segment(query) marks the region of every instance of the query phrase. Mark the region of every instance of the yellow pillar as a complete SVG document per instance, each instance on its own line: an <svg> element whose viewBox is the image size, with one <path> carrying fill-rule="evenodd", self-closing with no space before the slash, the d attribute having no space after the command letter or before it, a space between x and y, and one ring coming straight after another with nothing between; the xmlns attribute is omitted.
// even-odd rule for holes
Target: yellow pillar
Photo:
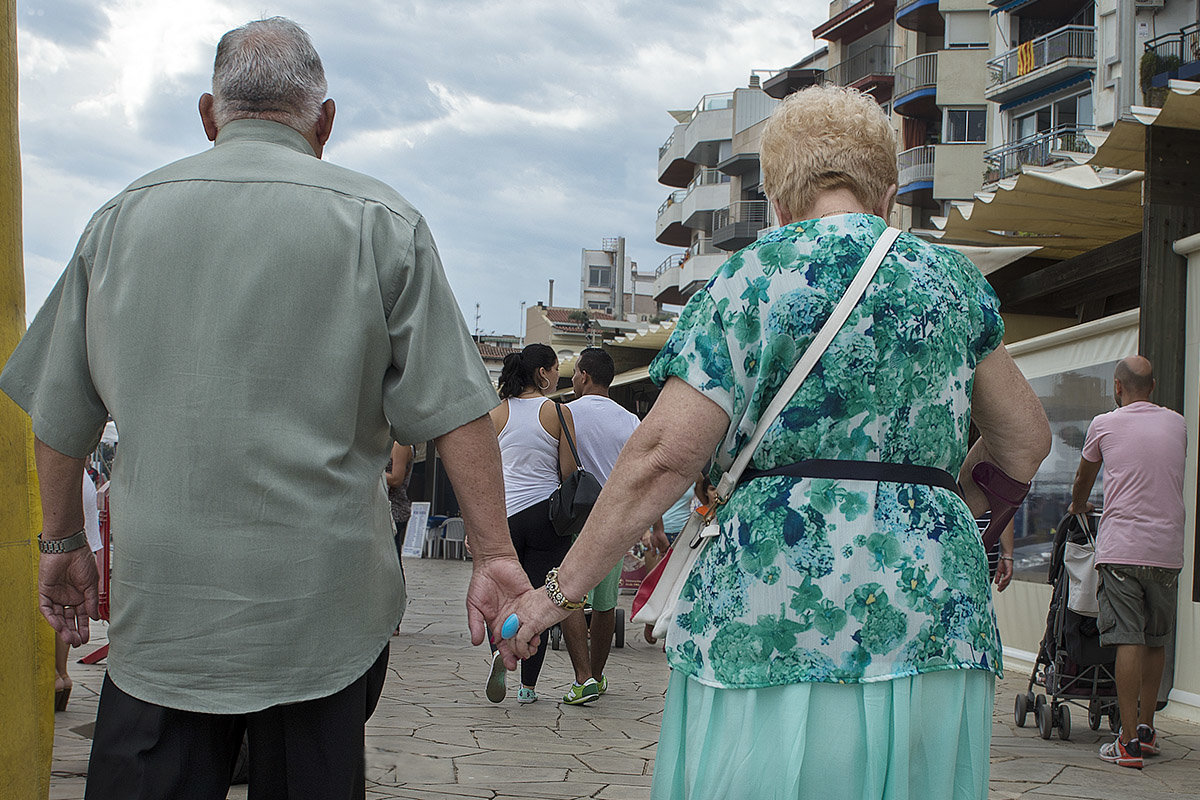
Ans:
<svg viewBox="0 0 1200 800"><path fill-rule="evenodd" d="M36 800L48 797L53 739L53 632L38 612L36 585L37 566L36 535L41 523L29 419L6 395L0 394L0 797L16 800ZM21 191L17 115L16 0L4 0L0 10L0 188L0 363L6 361L26 328L21 236Z"/></svg>

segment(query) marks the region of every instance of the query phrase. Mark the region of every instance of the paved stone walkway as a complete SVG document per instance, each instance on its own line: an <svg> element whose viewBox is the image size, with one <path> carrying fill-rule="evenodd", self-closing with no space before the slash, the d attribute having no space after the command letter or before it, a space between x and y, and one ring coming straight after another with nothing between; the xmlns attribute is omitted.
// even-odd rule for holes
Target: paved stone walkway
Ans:
<svg viewBox="0 0 1200 800"><path fill-rule="evenodd" d="M572 678L565 650L548 652L539 687L542 700L529 706L515 703L516 674L510 674L510 696L500 705L489 704L482 694L488 663L486 648L470 648L462 603L471 568L468 562L407 560L410 603L400 636L392 638L389 677L378 709L367 729L368 797L437 800L543 798L648 799L667 671L661 651L642 642L639 626L628 626L624 649L613 649L609 664L610 692L590 707L572 707L556 702ZM1072 798L1136 800L1200 798L1200 728L1161 718L1163 753L1140 772L1104 764L1095 756L1100 743L1111 737L1105 726L1099 733L1088 730L1085 712L1075 708L1071 741L1039 739L1030 714L1029 728L1016 729L1012 712L1014 695L1023 690L1028 677L1014 676L998 686L992 750L991 800ZM71 663L75 686L68 710L57 715L51 798L82 799L91 731L103 669ZM103 630L78 656L103 643ZM245 798L245 787L234 787L228 797Z"/></svg>

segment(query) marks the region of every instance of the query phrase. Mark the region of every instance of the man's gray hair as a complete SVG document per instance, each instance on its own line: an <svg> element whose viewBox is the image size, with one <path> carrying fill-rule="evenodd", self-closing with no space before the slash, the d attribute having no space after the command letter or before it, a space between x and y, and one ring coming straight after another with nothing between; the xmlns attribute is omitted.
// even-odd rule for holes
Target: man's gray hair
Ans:
<svg viewBox="0 0 1200 800"><path fill-rule="evenodd" d="M317 120L328 89L322 63L307 33L298 24L286 18L278 16L255 21L225 33L217 47L213 73L214 118L218 129L233 119L256 118L278 121L302 132L310 130Z"/></svg>

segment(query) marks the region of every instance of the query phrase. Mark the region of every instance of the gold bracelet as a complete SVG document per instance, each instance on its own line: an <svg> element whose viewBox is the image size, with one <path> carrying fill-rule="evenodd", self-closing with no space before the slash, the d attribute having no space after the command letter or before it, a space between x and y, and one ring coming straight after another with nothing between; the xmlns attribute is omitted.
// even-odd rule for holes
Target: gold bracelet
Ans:
<svg viewBox="0 0 1200 800"><path fill-rule="evenodd" d="M582 609L585 605L583 600L577 601L572 601L568 600L561 590L558 583L557 577L559 567L550 569L546 576L545 589L552 603L561 608L570 611Z"/></svg>

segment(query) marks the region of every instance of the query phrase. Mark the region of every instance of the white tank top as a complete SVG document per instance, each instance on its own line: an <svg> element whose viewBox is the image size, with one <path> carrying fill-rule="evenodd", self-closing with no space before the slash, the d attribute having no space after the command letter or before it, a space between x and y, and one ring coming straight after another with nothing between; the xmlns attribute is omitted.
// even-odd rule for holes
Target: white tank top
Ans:
<svg viewBox="0 0 1200 800"><path fill-rule="evenodd" d="M505 492L506 514L510 516L548 498L560 484L558 468L558 441L541 426L539 412L542 404L554 402L540 397L536 398L508 398L508 419L498 438L502 459Z"/></svg>

